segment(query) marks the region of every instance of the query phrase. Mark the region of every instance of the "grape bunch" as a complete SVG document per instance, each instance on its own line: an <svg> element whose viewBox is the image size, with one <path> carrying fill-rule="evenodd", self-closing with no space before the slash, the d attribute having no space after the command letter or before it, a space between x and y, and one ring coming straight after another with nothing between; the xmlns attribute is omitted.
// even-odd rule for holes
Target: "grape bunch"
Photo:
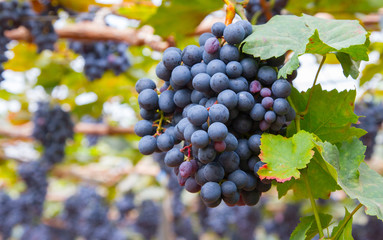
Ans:
<svg viewBox="0 0 383 240"><path fill-rule="evenodd" d="M33 10L30 5L27 1L20 3L17 0L5 1L0 2L0 65L9 60L4 54L8 50L7 45L10 41L5 35L5 31L15 29L21 26L23 26L28 29L31 33L34 42L38 47L38 52L41 52L46 49L54 51L54 45L58 38L53 28L52 22L48 21L42 22L36 20L38 16ZM4 80L1 75L4 70L2 66L0 66L0 82Z"/></svg>
<svg viewBox="0 0 383 240"><path fill-rule="evenodd" d="M66 200L63 218L67 225L68 230L75 236L81 236L86 239L103 240L121 240L125 239L123 235L108 218L108 213L109 209L101 196L97 194L93 188L87 187L81 187L79 192Z"/></svg>
<svg viewBox="0 0 383 240"><path fill-rule="evenodd" d="M73 138L74 131L73 130L74 125L70 118L69 113L63 111L58 105L51 109L48 102L40 102L38 105L38 109L35 114L33 119L34 125L32 136L37 140L41 142L44 147L44 153L41 159L41 161L49 167L50 167L54 164L61 162L63 160L66 141L69 138Z"/></svg>
<svg viewBox="0 0 383 240"><path fill-rule="evenodd" d="M251 22L256 22L256 24L263 24L267 22L268 21L266 15L264 11L265 11L262 7L260 3L260 0L249 0L249 1L246 7L245 6L245 11L247 19ZM273 2L273 6L270 6L270 10L269 10L272 16L276 15L280 15L283 8L285 8L288 2L288 0L279 0L271 1L267 0L268 1L264 1L268 4L272 4L270 3Z"/></svg>
<svg viewBox="0 0 383 240"><path fill-rule="evenodd" d="M383 122L383 104L379 104L372 102L361 102L355 105L355 113L360 116L366 116L359 118L359 124L354 124L354 126L364 129L367 133L360 138L365 146L367 147L366 149L365 156L366 160L370 160L373 154L374 148L376 141L376 137L381 126Z"/></svg>
<svg viewBox="0 0 383 240"><path fill-rule="evenodd" d="M69 47L75 52L79 54L83 57L85 61L85 65L84 70L85 74L90 81L93 81L102 77L105 71L112 70L116 76L120 75L124 72L131 66L127 52L128 46L126 43L120 43L112 41L101 42L97 42L85 43L77 41L72 41Z"/></svg>
<svg viewBox="0 0 383 240"><path fill-rule="evenodd" d="M156 75L165 82L158 91L155 83L151 79L143 78L137 81L136 87L142 120L135 125L135 133L141 137L138 146L140 152L146 156L156 152L166 152L164 161L167 166L174 168L179 184L192 193L200 192L201 197L208 207L217 207L222 200L228 205L255 205L259 200L261 193L270 190L271 181L258 179L257 171L265 164L258 158L262 133L284 134L286 127L295 117L295 112L286 99L291 94L291 84L287 79L277 79L278 69L284 63L285 57L272 58L264 61L240 53L237 46L252 32L252 25L246 21L240 21L226 26L222 23L215 23L212 27L212 33L205 33L200 36L199 41L200 46L189 45L183 51L172 46L164 51L162 60L156 67Z"/></svg>
<svg viewBox="0 0 383 240"><path fill-rule="evenodd" d="M154 202L151 200L144 200L139 208L139 215L136 220L135 224L135 228L137 232L141 233L144 238L148 240L154 237L160 224L160 209L158 205Z"/></svg>

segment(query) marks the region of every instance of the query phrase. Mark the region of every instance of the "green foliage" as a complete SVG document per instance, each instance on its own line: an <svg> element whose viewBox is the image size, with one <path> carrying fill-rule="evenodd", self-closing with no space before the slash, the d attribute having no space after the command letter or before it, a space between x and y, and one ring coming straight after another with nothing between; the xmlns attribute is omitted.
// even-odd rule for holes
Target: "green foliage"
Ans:
<svg viewBox="0 0 383 240"><path fill-rule="evenodd" d="M354 138L354 139L344 142L338 147L329 143L319 144L323 158L336 169L338 175L337 178L337 182L350 197L358 199L366 208L366 213L370 215L374 215L383 220L383 190L381 186L383 185L383 177L368 167L366 163L363 162L364 157L365 147L358 139Z"/></svg>
<svg viewBox="0 0 383 240"><path fill-rule="evenodd" d="M340 188L336 181L329 172L328 167L323 163L324 161L318 153L316 152L312 160L307 166L307 175L308 181L313 197L316 198L328 199L330 197L330 193L336 190L339 190ZM306 184L302 178L298 179L293 179L290 181L277 185L278 195L279 198L283 197L291 188L294 192L294 196L297 198L307 199L309 196L307 190Z"/></svg>
<svg viewBox="0 0 383 240"><path fill-rule="evenodd" d="M259 156L262 161L266 163L258 172L259 178L274 179L280 182L284 182L290 180L292 177L296 179L300 177L299 169L305 168L315 152L311 149L314 147L314 139L313 135L304 131L300 131L291 138L286 138L279 135L263 134L261 140L261 153ZM274 147L278 145L278 149Z"/></svg>
<svg viewBox="0 0 383 240"><path fill-rule="evenodd" d="M300 222L290 237L290 240L304 240L302 239L308 240L313 239L319 232L314 216L308 216L300 218ZM323 227L325 228L329 226L332 216L327 214L319 214L319 217Z"/></svg>
<svg viewBox="0 0 383 240"><path fill-rule="evenodd" d="M198 0L191 0L187 1L181 0L173 0L170 2L165 2L158 8L156 13L153 15L145 22L142 24L147 24L153 26L155 30L155 33L165 37L171 35L178 37L186 36L186 35L194 33L195 29L205 17L213 11L217 10L223 7L223 1L217 0L210 1Z"/></svg>
<svg viewBox="0 0 383 240"><path fill-rule="evenodd" d="M316 85L313 89L300 93L294 88L290 97L291 103L297 112L302 112L306 107L311 91L313 91L311 102L309 106L308 112L300 122L301 129L315 134L323 141L327 141L333 143L341 142L352 138L353 136L360 137L365 134L364 130L352 127L350 127L352 123L356 123L358 121L358 117L354 112L354 103L356 94L356 90L338 92L337 90L327 91L322 89L321 85ZM294 124L291 124L288 129L288 136L292 136L296 132L296 128Z"/></svg>
<svg viewBox="0 0 383 240"><path fill-rule="evenodd" d="M329 53L343 53L342 57L337 60L341 61L345 76L350 75L355 78L358 76L354 65L358 65L358 61L363 60L368 60L367 49L369 43L368 34L361 25L357 21L345 20L327 20L314 17L305 14L301 17L293 16L275 16L267 23L263 25L258 25L254 27L254 32L242 42L242 48L243 52L253 55L262 59L268 59L272 57L278 57L284 54L288 51L293 51L294 53L291 58L278 73L278 77L285 77L299 67L298 57L306 53L325 55Z"/></svg>
<svg viewBox="0 0 383 240"><path fill-rule="evenodd" d="M345 211L345 217L339 222L338 226L334 227L332 231L331 236L332 237L336 240L353 240L352 233L352 216L350 216L350 214L346 208ZM341 226L346 223L345 227L342 230ZM336 232L341 231L341 233L339 234ZM335 236L337 234L336 238L334 238Z"/></svg>

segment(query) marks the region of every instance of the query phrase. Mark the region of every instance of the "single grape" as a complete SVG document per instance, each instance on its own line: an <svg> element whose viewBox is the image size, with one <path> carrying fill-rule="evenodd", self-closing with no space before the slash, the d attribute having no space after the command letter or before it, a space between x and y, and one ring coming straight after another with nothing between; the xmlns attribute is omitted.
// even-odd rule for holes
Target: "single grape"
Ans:
<svg viewBox="0 0 383 240"><path fill-rule="evenodd" d="M165 81L169 81L171 76L171 70L168 70L165 66L163 62L162 61L158 63L155 70L157 77Z"/></svg>
<svg viewBox="0 0 383 240"><path fill-rule="evenodd" d="M216 37L212 37L212 38L207 39L204 46L204 49L207 53L212 54L216 53L219 49L220 45L219 41Z"/></svg>
<svg viewBox="0 0 383 240"><path fill-rule="evenodd" d="M222 73L226 74L226 64L222 61L218 59L215 59L211 61L207 64L206 71L206 73L212 76L216 73Z"/></svg>
<svg viewBox="0 0 383 240"><path fill-rule="evenodd" d="M229 44L227 44L222 47L221 48L219 54L219 58L226 64L230 62L231 61L238 61L239 59L239 51L237 47L233 45Z"/></svg>
<svg viewBox="0 0 383 240"><path fill-rule="evenodd" d="M277 116L276 115L274 111L268 111L265 113L264 120L270 124L274 122L275 122Z"/></svg>
<svg viewBox="0 0 383 240"><path fill-rule="evenodd" d="M206 179L210 182L219 182L224 178L225 174L224 168L218 163L216 162L209 162L204 168L204 175Z"/></svg>
<svg viewBox="0 0 383 240"><path fill-rule="evenodd" d="M255 134L251 136L248 141L248 145L250 150L254 152L254 153L258 155L260 152L261 139L261 135L257 134Z"/></svg>
<svg viewBox="0 0 383 240"><path fill-rule="evenodd" d="M209 114L209 113L206 108L200 105L195 105L189 109L187 115L189 122L196 126L200 126L207 121Z"/></svg>
<svg viewBox="0 0 383 240"><path fill-rule="evenodd" d="M238 141L236 137L231 133L229 132L224 141L225 141L226 145L226 151L234 151L238 146Z"/></svg>
<svg viewBox="0 0 383 240"><path fill-rule="evenodd" d="M160 94L158 102L159 108L165 113L172 113L175 111L176 107L176 106L173 99L174 99L174 91L170 90L167 90Z"/></svg>
<svg viewBox="0 0 383 240"><path fill-rule="evenodd" d="M290 94L292 89L290 84L287 80L281 79L279 79L274 82L272 86L272 92L275 97L280 98L287 98Z"/></svg>
<svg viewBox="0 0 383 240"><path fill-rule="evenodd" d="M283 98L278 98L274 100L273 108L274 112L279 115L284 115L288 113L290 108L290 106L287 100Z"/></svg>
<svg viewBox="0 0 383 240"><path fill-rule="evenodd" d="M201 187L193 177L189 177L186 181L185 184L185 188L188 192L192 193L196 193L200 191L201 189Z"/></svg>
<svg viewBox="0 0 383 240"><path fill-rule="evenodd" d="M238 104L237 106L240 111L248 111L252 109L255 103L254 97L248 92L244 91L242 91L237 94L238 96Z"/></svg>
<svg viewBox="0 0 383 240"><path fill-rule="evenodd" d="M146 90L141 91L138 97L138 102L141 108L143 108L147 110L153 110L157 108L158 104L158 96L156 92L152 89L144 89Z"/></svg>
<svg viewBox="0 0 383 240"><path fill-rule="evenodd" d="M221 186L222 195L227 197L232 196L236 193L237 193L237 188L234 182L230 181L226 181L222 183Z"/></svg>
<svg viewBox="0 0 383 240"><path fill-rule="evenodd" d="M223 73L219 73L221 72L217 73L216 73L211 77L210 82L210 86L212 90L218 93L222 92L223 91L229 87L229 78Z"/></svg>
<svg viewBox="0 0 383 240"><path fill-rule="evenodd" d="M143 154L144 155L149 155L155 152L157 148L157 139L152 136L147 135L143 137L142 137L139 142L138 146L139 152Z"/></svg>
<svg viewBox="0 0 383 240"><path fill-rule="evenodd" d="M241 76L242 72L242 66L239 62L235 61L230 61L226 66L226 73L229 78L236 78Z"/></svg>
<svg viewBox="0 0 383 240"><path fill-rule="evenodd" d="M272 90L271 92L270 88L262 88L260 92L260 95L265 98L266 97L271 97L272 95Z"/></svg>
<svg viewBox="0 0 383 240"><path fill-rule="evenodd" d="M190 161L184 161L184 163L183 161L179 167L179 174L184 178L188 178L193 173L192 168L192 163L191 165Z"/></svg>
<svg viewBox="0 0 383 240"><path fill-rule="evenodd" d="M211 32L218 38L223 36L223 33L226 26L224 23L220 22L217 22L212 25Z"/></svg>
<svg viewBox="0 0 383 240"><path fill-rule="evenodd" d="M219 104L221 104L225 106L230 110L235 108L236 107L238 102L238 98L237 94L233 91L229 89L227 89L219 93L217 99Z"/></svg>
<svg viewBox="0 0 383 240"><path fill-rule="evenodd" d="M268 66L262 66L258 71L257 77L258 79L263 85L270 86L277 80L277 72L272 67Z"/></svg>
<svg viewBox="0 0 383 240"><path fill-rule="evenodd" d="M135 87L136 91L139 93L144 90L147 89L155 89L156 87L156 85L153 80L152 80L148 78L141 78L136 82Z"/></svg>
<svg viewBox="0 0 383 240"><path fill-rule="evenodd" d="M201 63L194 64L191 69L190 71L192 76L193 79L197 74L202 73L206 73L206 69L207 65L205 63L201 62Z"/></svg>
<svg viewBox="0 0 383 240"><path fill-rule="evenodd" d="M182 89L175 92L173 100L177 107L183 108L187 106L187 105L191 103L191 91L187 89Z"/></svg>
<svg viewBox="0 0 383 240"><path fill-rule="evenodd" d="M241 24L231 24L225 27L223 34L224 38L229 44L236 44L241 43L244 39L246 34L244 29Z"/></svg>
<svg viewBox="0 0 383 240"><path fill-rule="evenodd" d="M204 73L198 73L193 79L193 87L197 90L203 92L207 92L211 89L210 86L211 77L208 74Z"/></svg>
<svg viewBox="0 0 383 240"><path fill-rule="evenodd" d="M249 89L251 93L257 93L261 91L262 87L261 83L259 81L255 80L251 82L250 85Z"/></svg>
<svg viewBox="0 0 383 240"><path fill-rule="evenodd" d="M219 141L221 142L214 142L214 149L219 153L220 153L226 150L226 143L223 141Z"/></svg>
<svg viewBox="0 0 383 240"><path fill-rule="evenodd" d="M171 74L171 80L177 85L182 87L186 85L192 80L190 71L188 67L184 66L178 66L174 68Z"/></svg>
<svg viewBox="0 0 383 240"><path fill-rule="evenodd" d="M191 136L191 141L192 145L199 148L203 148L207 146L209 143L209 137L207 132L203 130L196 130Z"/></svg>
<svg viewBox="0 0 383 240"><path fill-rule="evenodd" d="M174 147L175 141L174 143L174 139L171 135L165 134L161 134L161 135L157 137L157 146L160 150L165 152L168 151Z"/></svg>
<svg viewBox="0 0 383 240"><path fill-rule="evenodd" d="M238 169L228 175L227 179L235 184L238 189L241 189L245 187L247 183L247 176L246 172L243 171Z"/></svg>
<svg viewBox="0 0 383 240"><path fill-rule="evenodd" d="M225 124L219 122L215 122L211 124L208 129L208 134L211 140L212 139L214 141L223 141L226 137L228 133L228 130Z"/></svg>
<svg viewBox="0 0 383 240"><path fill-rule="evenodd" d="M242 74L246 79L250 81L254 80L257 75L258 68L258 64L256 60L252 58L245 58L240 61L243 70Z"/></svg>
<svg viewBox="0 0 383 240"><path fill-rule="evenodd" d="M238 77L240 78L232 79L229 82L229 88L233 91L237 93L241 92L242 91L247 91L249 87L249 85L246 79L242 77Z"/></svg>
<svg viewBox="0 0 383 240"><path fill-rule="evenodd" d="M184 155L178 148L174 147L166 153L164 160L165 164L169 167L178 167L184 160Z"/></svg>
<svg viewBox="0 0 383 240"><path fill-rule="evenodd" d="M270 97L267 97L263 98L261 103L264 108L266 109L270 109L272 108L274 103L274 99Z"/></svg>
<svg viewBox="0 0 383 240"><path fill-rule="evenodd" d="M183 63L189 66L192 66L197 63L201 62L202 58L202 49L195 45L188 45L182 52L182 59Z"/></svg>
<svg viewBox="0 0 383 240"><path fill-rule="evenodd" d="M142 121L138 121L135 126L134 129L135 134L141 137L143 137L146 135L151 135L155 133L156 129L153 125L153 122L146 120L140 120Z"/></svg>
<svg viewBox="0 0 383 240"><path fill-rule="evenodd" d="M224 105L217 103L219 104L214 104L214 105L210 107L208 114L211 122L219 122L226 123L229 119L229 110Z"/></svg>
<svg viewBox="0 0 383 240"><path fill-rule="evenodd" d="M169 70L173 70L173 69L181 64L181 54L177 51L173 50L175 51L170 51L164 52L162 61L163 61L164 66Z"/></svg>

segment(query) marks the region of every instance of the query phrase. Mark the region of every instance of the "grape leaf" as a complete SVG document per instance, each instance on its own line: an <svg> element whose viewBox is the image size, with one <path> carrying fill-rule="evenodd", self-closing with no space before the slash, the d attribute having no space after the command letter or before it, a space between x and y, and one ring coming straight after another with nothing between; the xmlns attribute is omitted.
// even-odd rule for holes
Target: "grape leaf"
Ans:
<svg viewBox="0 0 383 240"><path fill-rule="evenodd" d="M336 240L353 240L352 233L352 216L347 222L341 233L335 238L333 239ZM336 236L335 235L340 228L345 222L350 215L350 214L346 208L345 210L345 218L341 220L337 226L333 228L331 235L332 238Z"/></svg>
<svg viewBox="0 0 383 240"><path fill-rule="evenodd" d="M335 191L340 189L336 181L336 177L334 179L320 154L316 152L313 158L307 166L307 173L308 181L313 197L316 198L328 199L331 192ZM310 196L307 193L307 188L305 182L301 179L292 179L291 181L280 184L277 185L278 197L280 198L286 194L288 190L293 189L294 193L294 196L298 198L306 199Z"/></svg>
<svg viewBox="0 0 383 240"><path fill-rule="evenodd" d="M314 146L314 136L311 134L304 131L300 131L291 138L286 138L279 135L263 134L261 140L261 152L259 156L262 161L268 163L259 169L258 174L261 179L275 179L279 182L284 182L289 180L293 177L297 180L300 176L299 169L305 168L310 161L314 153L312 149ZM278 148L274 147L278 145Z"/></svg>
<svg viewBox="0 0 383 240"><path fill-rule="evenodd" d="M151 26L155 29L155 33L161 36L166 37L170 35L183 36L190 34L193 34L196 28L205 17L213 11L217 10L223 7L223 2L221 1L187 0L189 1L179 0L174 0L169 3L163 3L158 9L156 13L151 16L148 20L143 23Z"/></svg>
<svg viewBox="0 0 383 240"><path fill-rule="evenodd" d="M361 141L354 137L352 140L344 142L342 144L339 148L329 143L316 143L324 159L336 169L338 175L337 180L338 183L346 193L349 196L354 199L358 199L362 204L366 206L366 213L369 215L373 215L383 220L383 177L381 176L373 170L369 168L367 164L363 162L364 154L366 148Z"/></svg>
<svg viewBox="0 0 383 240"><path fill-rule="evenodd" d="M308 216L300 218L300 222L293 232L290 237L290 240L295 240L312 239L319 233L315 219L316 218L312 215L313 216ZM332 218L332 216L327 214L319 213L319 217L321 222L322 228L327 228L329 225Z"/></svg>
<svg viewBox="0 0 383 240"><path fill-rule="evenodd" d="M241 44L243 52L253 55L262 59L268 59L272 57L278 57L290 50L294 52L291 58L278 73L278 77L285 77L299 66L298 56L309 53L324 55L330 53L342 53L346 54L351 58L343 57L337 58L341 62L346 76L350 75L355 78L358 76L359 72L355 67L355 62L362 60L368 60L367 48L369 44L369 33L355 20L330 20L318 18L303 14L301 17L293 16L275 16L266 24L255 26L252 34L244 40Z"/></svg>
<svg viewBox="0 0 383 240"><path fill-rule="evenodd" d="M315 134L323 141L327 141L331 143L335 143L350 139L354 136L360 137L366 133L364 130L354 127L350 127L352 123L357 123L358 117L354 112L354 103L356 94L356 90L338 92L337 90L327 91L322 89L320 85L316 85L313 89L310 89L306 92L299 93L294 87L289 99L297 112L301 112L305 109L311 91L313 91L311 102L309 106L308 112L300 122L301 129ZM295 124L290 124L288 128L288 136L292 136L296 131Z"/></svg>

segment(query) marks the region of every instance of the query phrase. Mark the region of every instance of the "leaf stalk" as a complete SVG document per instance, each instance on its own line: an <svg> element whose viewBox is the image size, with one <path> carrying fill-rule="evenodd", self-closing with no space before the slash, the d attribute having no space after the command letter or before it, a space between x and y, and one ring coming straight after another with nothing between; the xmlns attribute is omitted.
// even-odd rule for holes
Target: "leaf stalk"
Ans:
<svg viewBox="0 0 383 240"><path fill-rule="evenodd" d="M315 218L316 223L318 228L319 234L320 239L324 238L324 235L322 226L320 220L319 215L316 204L315 200L312 194L311 189L309 185L307 174L307 168L306 168L302 170L302 177L305 183L307 191L313 210Z"/></svg>
<svg viewBox="0 0 383 240"><path fill-rule="evenodd" d="M319 74L319 73L321 70L323 66L326 59L326 55L323 55L321 62L317 71L315 77L310 93L308 101L306 107L304 111L299 113L299 115L303 116L307 114L308 112L309 105L311 101L314 90L314 85L315 87Z"/></svg>

